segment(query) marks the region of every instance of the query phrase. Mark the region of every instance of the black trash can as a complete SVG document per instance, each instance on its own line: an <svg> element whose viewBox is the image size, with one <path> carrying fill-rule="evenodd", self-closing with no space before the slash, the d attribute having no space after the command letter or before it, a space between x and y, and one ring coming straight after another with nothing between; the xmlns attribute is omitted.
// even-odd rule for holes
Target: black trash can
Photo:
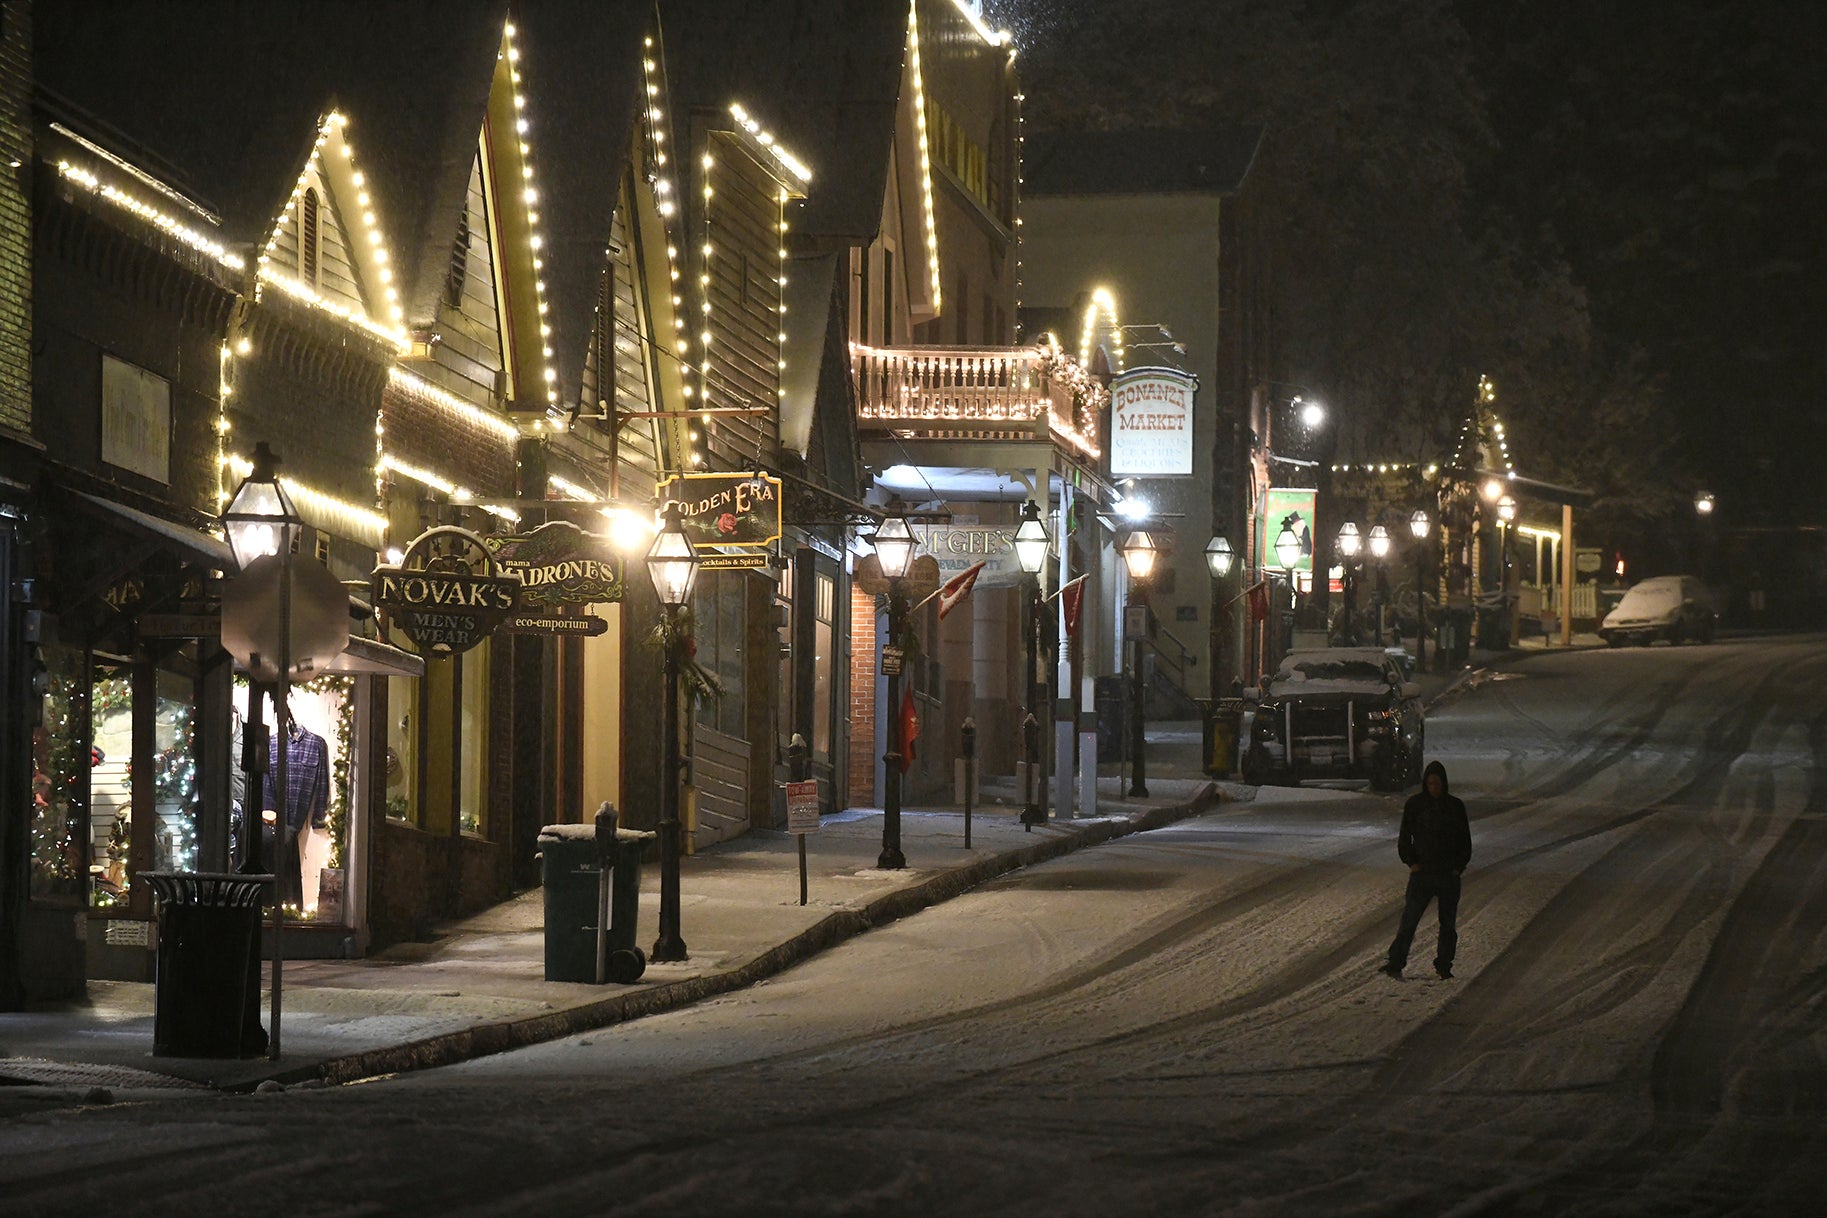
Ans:
<svg viewBox="0 0 1827 1218"><path fill-rule="evenodd" d="M263 902L270 897L272 877L225 874L156 872L142 873L157 901L158 942L155 960L154 1054L159 1056L231 1058L256 1055L265 1048L256 1011L249 1017L249 994L258 1007L258 948Z"/></svg>
<svg viewBox="0 0 1827 1218"><path fill-rule="evenodd" d="M542 828L538 841L544 891L544 948L545 980L597 983L597 939L602 851L594 825L555 825ZM626 984L639 978L647 962L636 941L643 848L655 833L619 828L613 829L607 980Z"/></svg>

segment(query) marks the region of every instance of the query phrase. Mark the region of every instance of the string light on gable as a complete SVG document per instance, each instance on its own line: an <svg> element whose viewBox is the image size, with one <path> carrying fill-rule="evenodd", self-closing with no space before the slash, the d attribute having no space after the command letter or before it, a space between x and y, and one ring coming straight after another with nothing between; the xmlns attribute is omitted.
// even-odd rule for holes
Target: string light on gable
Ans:
<svg viewBox="0 0 1827 1218"><path fill-rule="evenodd" d="M92 172L63 159L57 164L60 176L83 187L109 202L148 222L198 252L207 255L226 268L237 270L245 268L244 260L219 243L132 195L102 181Z"/></svg>
<svg viewBox="0 0 1827 1218"><path fill-rule="evenodd" d="M931 166L917 14L917 4L909 3L909 52L913 83L921 177L923 219L926 244L932 306L936 312L941 308L941 273L936 220L936 211Z"/></svg>
<svg viewBox="0 0 1827 1218"><path fill-rule="evenodd" d="M679 236L674 220L679 211L675 183L666 146L665 99L662 70L653 37L644 37L643 77L646 100L645 120L650 156L648 175L654 194L656 208L667 231L666 255L671 296L674 351L682 369L688 369L689 342L685 332L682 274L680 268ZM686 398L694 396L694 386L686 375L681 391Z"/></svg>
<svg viewBox="0 0 1827 1218"><path fill-rule="evenodd" d="M1091 363L1091 354L1100 331L1099 316L1105 318L1105 326L1114 336L1115 371L1122 371L1125 358L1123 332L1120 326L1114 296L1107 288L1100 287L1093 292L1085 314L1079 351L1079 363L1088 368Z"/></svg>
<svg viewBox="0 0 1827 1218"><path fill-rule="evenodd" d="M1494 382L1487 376L1481 376L1477 386L1475 407L1462 426L1458 446L1459 458L1462 464L1481 462L1488 443L1494 442L1505 475L1514 476L1514 466L1508 449L1504 426L1495 411L1496 391ZM1488 417L1490 432L1488 438L1485 430Z"/></svg>
<svg viewBox="0 0 1827 1218"><path fill-rule="evenodd" d="M334 110L321 120L313 149L289 199L270 230L268 242L257 260L257 300L262 287L272 285L303 304L325 311L404 352L409 346L400 294L393 282L392 262L364 176L354 165L354 153L346 134L347 118ZM350 252L365 285L373 285L385 303L387 321L375 320L360 302L352 304L326 296L302 278L279 270L274 260L282 234L315 182L326 182L345 205L344 213L360 217L361 233L352 232Z"/></svg>
<svg viewBox="0 0 1827 1218"><path fill-rule="evenodd" d="M515 42L517 31L513 22L505 24L502 55L507 60L512 103L516 118L517 143L522 177L520 195L528 230L528 242L534 274L535 302L541 339L541 372L549 412L557 410L559 402L556 369L552 363L554 353L550 345L551 329L546 317L549 309L543 277L543 237L540 231L537 207L539 197L528 138L530 124L525 111L525 99L520 89L521 75L518 64L522 54ZM564 430L556 422L555 429Z"/></svg>

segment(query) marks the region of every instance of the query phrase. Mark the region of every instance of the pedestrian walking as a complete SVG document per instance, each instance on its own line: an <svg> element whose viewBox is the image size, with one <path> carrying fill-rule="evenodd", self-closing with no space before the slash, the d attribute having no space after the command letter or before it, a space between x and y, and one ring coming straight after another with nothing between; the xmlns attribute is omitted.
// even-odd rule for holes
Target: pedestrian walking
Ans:
<svg viewBox="0 0 1827 1218"><path fill-rule="evenodd" d="M1398 855L1410 871L1401 923L1381 971L1400 981L1415 933L1430 901L1437 902L1439 929L1434 969L1442 979L1450 979L1457 946L1456 917L1461 891L1461 876L1472 855L1468 816L1463 802L1449 793L1445 767L1437 760L1424 768L1423 789L1406 803L1397 840Z"/></svg>

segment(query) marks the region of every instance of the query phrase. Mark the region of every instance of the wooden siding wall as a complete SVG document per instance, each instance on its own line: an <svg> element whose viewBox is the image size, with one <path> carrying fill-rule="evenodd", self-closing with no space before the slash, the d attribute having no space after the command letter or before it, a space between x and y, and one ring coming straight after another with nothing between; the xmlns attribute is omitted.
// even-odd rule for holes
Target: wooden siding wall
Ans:
<svg viewBox="0 0 1827 1218"><path fill-rule="evenodd" d="M637 289L638 270L627 218L633 202L630 184L625 181L612 223L610 253L607 261L594 331L582 378L585 415L605 414L604 402L612 400L619 411L638 413L656 410L646 335L653 333L645 300ZM617 448L620 501L630 504L651 502L660 469L655 420L634 420L621 424ZM606 470L609 457L609 420L588 418L572 431L562 449L574 460L585 462L592 475L588 480L607 492L609 480L598 472ZM613 379L600 376L599 360L608 359Z"/></svg>
<svg viewBox="0 0 1827 1218"><path fill-rule="evenodd" d="M497 403L505 360L498 305L498 285L490 236L491 222L479 154L472 167L466 205L468 241L460 301L453 303L449 294L440 301L436 329L442 340L433 346L430 362L415 363L414 369L427 380L477 404Z"/></svg>
<svg viewBox="0 0 1827 1218"><path fill-rule="evenodd" d="M306 189L314 189L320 198L318 276L313 282L300 265L300 229L302 198L285 223L280 226L272 261L280 268L313 286L321 295L377 318L385 315L378 304L364 298L350 251L350 238L342 201L335 198L321 172L313 165L307 175Z"/></svg>
<svg viewBox="0 0 1827 1218"><path fill-rule="evenodd" d="M705 240L714 251L707 261L698 242L696 276L708 274L709 328L713 337L707 393L711 407L767 407L766 415L717 417L708 430L708 468L730 470L777 464L781 299L781 188L771 172L758 163L745 144L730 132L710 132L706 146L714 164L710 170L699 167L701 194L707 171L713 193L708 202Z"/></svg>

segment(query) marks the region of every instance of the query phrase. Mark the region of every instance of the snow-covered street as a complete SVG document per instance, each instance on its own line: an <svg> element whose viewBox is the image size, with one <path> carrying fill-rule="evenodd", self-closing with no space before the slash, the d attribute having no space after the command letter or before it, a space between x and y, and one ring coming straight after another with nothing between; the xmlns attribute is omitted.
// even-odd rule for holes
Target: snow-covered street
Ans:
<svg viewBox="0 0 1827 1218"><path fill-rule="evenodd" d="M1534 656L1471 686L1429 717L1427 742L1471 812L1475 856L1465 876L1456 979L1433 977L1434 911L1425 917L1404 982L1376 972L1396 925L1406 875L1393 846L1403 798L1344 788L1272 789L1199 818L1033 867L852 941L771 982L682 1011L448 1069L351 1086L38 1112L0 1126L0 1209L8 1213L869 1214L1815 1214L1827 1179L1819 1133L1827 1098L1827 645L1808 637Z"/></svg>

